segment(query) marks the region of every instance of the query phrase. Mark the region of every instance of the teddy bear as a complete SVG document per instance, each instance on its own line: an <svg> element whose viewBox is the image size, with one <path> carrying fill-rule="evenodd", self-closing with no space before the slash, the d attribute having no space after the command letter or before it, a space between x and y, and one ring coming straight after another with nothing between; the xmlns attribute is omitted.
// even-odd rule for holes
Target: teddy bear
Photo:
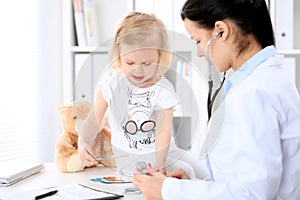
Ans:
<svg viewBox="0 0 300 200"><path fill-rule="evenodd" d="M63 105L58 107L58 112L61 118L61 123L63 131L58 138L56 142L55 151L55 162L57 167L59 171L66 173L77 172L82 171L86 166L82 162L79 155L78 148L78 134L76 130L76 121L83 121L87 116L92 107L92 103L88 101L84 100L78 100L68 105ZM111 141L111 133L109 128L104 127L97 136L93 145L93 149L95 156L113 156ZM101 164L108 167L115 167L115 160L113 158L99 161L97 161Z"/></svg>

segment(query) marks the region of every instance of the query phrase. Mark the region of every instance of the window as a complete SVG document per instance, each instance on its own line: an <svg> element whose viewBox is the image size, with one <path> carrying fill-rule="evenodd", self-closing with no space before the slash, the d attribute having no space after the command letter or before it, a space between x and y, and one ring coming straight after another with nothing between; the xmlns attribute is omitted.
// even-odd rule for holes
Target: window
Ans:
<svg viewBox="0 0 300 200"><path fill-rule="evenodd" d="M53 46L47 46L46 32L45 25L52 27L48 22L54 19L45 17L45 9L44 1L34 0L28 0L26 1L18 0L16 1L4 1L1 5L3 9L0 13L1 34L0 35L0 90L1 94L0 101L0 161L14 160L18 161L33 160L47 160L46 155L48 156L54 153L53 141L56 136L55 131L55 126L50 126L57 122L53 114L57 114L56 111L48 112L53 107L51 101L58 105L59 90L54 92L49 90L49 79L54 83L52 86L56 91L57 87L56 84L60 79L59 75L54 75L49 69L53 70L61 66L49 66L54 64L46 61L52 59L57 60L55 55L51 55L51 50ZM54 33L53 41L58 41ZM49 97L45 96L45 89ZM54 119L52 122L48 119ZM50 137L51 133L54 136Z"/></svg>

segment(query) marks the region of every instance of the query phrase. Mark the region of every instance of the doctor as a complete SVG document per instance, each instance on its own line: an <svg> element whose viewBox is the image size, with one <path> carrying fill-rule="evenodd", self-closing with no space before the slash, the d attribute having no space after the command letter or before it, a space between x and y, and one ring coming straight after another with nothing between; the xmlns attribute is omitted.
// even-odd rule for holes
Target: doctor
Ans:
<svg viewBox="0 0 300 200"><path fill-rule="evenodd" d="M209 161L207 167L210 176L203 180L190 180L186 173L181 169L172 172L165 176L158 172L152 172L148 167L149 175L136 174L132 183L142 191L147 199L220 199L224 200L242 199L277 200L281 199L296 200L300 199L300 98L293 81L284 77L282 68L283 56L277 54L274 45L274 36L271 22L265 0L187 0L183 7L181 15L186 29L199 48L198 52L199 56L206 56L219 72L225 72L231 68L235 72L226 83L224 89L224 98L222 106L226 113L219 112L224 120L219 128L215 142L209 146L206 157ZM215 123L213 113L210 123Z"/></svg>

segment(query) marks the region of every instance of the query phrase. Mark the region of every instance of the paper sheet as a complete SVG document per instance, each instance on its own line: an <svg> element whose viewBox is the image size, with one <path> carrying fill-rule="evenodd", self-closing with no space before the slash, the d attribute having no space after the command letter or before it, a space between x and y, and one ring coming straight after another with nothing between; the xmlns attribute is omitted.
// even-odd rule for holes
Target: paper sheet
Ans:
<svg viewBox="0 0 300 200"><path fill-rule="evenodd" d="M78 184L67 184L69 185L64 185L59 187L55 187L46 189L37 190L23 191L16 194L13 194L2 197L1 195L0 199L6 200L10 199L19 200L30 200L34 199L35 196L43 194L48 192L50 191L57 190L59 191L55 194L51 196L45 198L45 199L50 200L55 200L62 199L67 200L98 199L104 198L111 197L111 199L118 199L116 198L124 196L102 191L91 188Z"/></svg>

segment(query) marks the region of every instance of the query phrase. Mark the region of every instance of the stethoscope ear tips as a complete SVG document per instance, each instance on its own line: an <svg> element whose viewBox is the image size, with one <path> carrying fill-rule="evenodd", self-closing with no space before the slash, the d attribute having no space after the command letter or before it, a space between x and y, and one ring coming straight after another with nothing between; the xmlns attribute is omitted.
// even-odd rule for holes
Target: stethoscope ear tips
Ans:
<svg viewBox="0 0 300 200"><path fill-rule="evenodd" d="M221 33L220 31L218 35L219 35L221 38L224 32L223 30Z"/></svg>

